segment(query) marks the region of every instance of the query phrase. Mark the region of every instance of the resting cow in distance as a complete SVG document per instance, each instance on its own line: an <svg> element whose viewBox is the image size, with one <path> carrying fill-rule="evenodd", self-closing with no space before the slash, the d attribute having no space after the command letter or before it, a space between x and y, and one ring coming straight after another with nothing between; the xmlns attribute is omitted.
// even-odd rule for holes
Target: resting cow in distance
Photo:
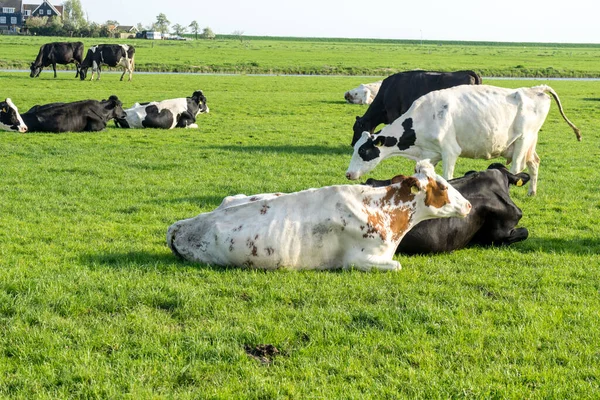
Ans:
<svg viewBox="0 0 600 400"><path fill-rule="evenodd" d="M352 147L360 139L362 132L367 131L373 133L379 124L389 124L407 111L415 100L429 92L461 85L477 85L482 83L479 75L473 71L439 72L416 70L401 72L390 76L384 79L378 92L370 106L362 117L357 116L353 128Z"/></svg>
<svg viewBox="0 0 600 400"><path fill-rule="evenodd" d="M551 87L544 85L527 88L510 89L485 85L464 85L447 89L431 92L417 99L406 113L375 135L365 132L355 145L353 155L346 173L348 179L355 180L372 170L385 158L399 155L415 160L429 159L434 165L442 161L444 179L452 179L456 161L459 157L488 159L503 157L511 164L510 173L517 174L527 166L531 179L528 195L535 195L537 188L538 171L540 159L536 151L538 134L550 109L551 101L549 94L555 99L562 117L573 130L578 140L582 140L579 129L567 119L557 94Z"/></svg>
<svg viewBox="0 0 600 400"><path fill-rule="evenodd" d="M191 97L165 100L139 104L138 102L132 107L125 110L126 117L114 120L117 126L125 128L154 128L171 129L176 127L193 128L198 128L196 121L197 115L201 113L208 113L209 109L206 104L206 98L201 90L196 90Z"/></svg>
<svg viewBox="0 0 600 400"><path fill-rule="evenodd" d="M529 231L525 228L516 228L522 216L522 211L510 198L509 185L521 186L529 181L529 175L525 173L511 174L505 166L495 162L489 166L487 170L479 172L471 171L463 177L452 180L448 183L462 194L472 205L472 210L466 218L456 218L434 219L421 222L411 229L404 237L396 249L396 254L420 254L449 252L471 246L498 246L509 245L527 239ZM365 184L376 187L390 185L395 181L402 178L396 177L390 180L382 181L368 179Z"/></svg>
<svg viewBox="0 0 600 400"><path fill-rule="evenodd" d="M30 132L70 132L99 131L105 128L109 120L125 116L121 101L114 95L107 100L98 101L94 100L86 100L69 103L54 103L43 105L37 105L21 115Z"/></svg>
<svg viewBox="0 0 600 400"><path fill-rule="evenodd" d="M121 66L124 69L120 79L122 81L126 72L129 72L129 81L131 81L134 68L135 47L129 45L113 44L103 44L90 47L85 58L82 62L80 68L80 79L85 81L87 74L88 68L92 67L92 73L89 81L94 79L94 75L97 71L99 81L101 72L101 65L104 64L113 67Z"/></svg>
<svg viewBox="0 0 600 400"><path fill-rule="evenodd" d="M52 42L41 46L35 61L31 63L30 70L31 70L30 77L34 78L39 76L43 68L52 65L55 79L57 77L56 64L61 64L65 65L71 63L75 63L76 67L76 73L75 78L79 77L79 69L83 59L84 46L82 42Z"/></svg>
<svg viewBox="0 0 600 400"><path fill-rule="evenodd" d="M377 81L377 82L366 84L362 84L355 88L345 92L344 97L347 102L351 104L371 104L381 87L383 81Z"/></svg>
<svg viewBox="0 0 600 400"><path fill-rule="evenodd" d="M468 215L471 204L443 179L435 174L432 166L427 162L417 163L416 174L387 187L375 188L362 185L340 185L306 190L294 193L251 196L237 196L214 210L186 220L179 221L170 226L167 233L167 244L175 254L187 260L209 264L268 269L284 268L295 269L322 269L355 267L361 270L375 268L385 270L399 270L401 265L392 258L401 238L417 223L425 219Z"/></svg>
<svg viewBox="0 0 600 400"><path fill-rule="evenodd" d="M17 131L21 133L27 132L28 129L21 116L18 111L18 109L13 103L10 98L6 98L4 102L0 102L0 130L9 131Z"/></svg>

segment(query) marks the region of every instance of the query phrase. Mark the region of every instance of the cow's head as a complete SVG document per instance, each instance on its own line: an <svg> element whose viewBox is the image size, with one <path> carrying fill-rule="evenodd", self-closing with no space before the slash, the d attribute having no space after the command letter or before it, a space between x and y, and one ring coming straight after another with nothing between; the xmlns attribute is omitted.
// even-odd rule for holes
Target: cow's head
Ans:
<svg viewBox="0 0 600 400"><path fill-rule="evenodd" d="M466 199L443 178L435 173L433 165L427 160L418 161L415 168L415 175L411 176L415 181L410 193L413 193L418 205L421 201L425 207L417 207L417 213L423 213L417 216L418 219L427 219L443 217L466 217L469 213L472 207L469 201ZM393 184L396 178L391 180Z"/></svg>
<svg viewBox="0 0 600 400"><path fill-rule="evenodd" d="M81 67L80 65L79 70L79 77L81 81L85 80L87 75L88 67Z"/></svg>
<svg viewBox="0 0 600 400"><path fill-rule="evenodd" d="M353 104L367 104L370 94L369 88L362 84L358 87L350 90L346 92L344 96L347 102Z"/></svg>
<svg viewBox="0 0 600 400"><path fill-rule="evenodd" d="M198 113L209 113L209 109L207 105L206 106L207 101L206 97L203 94L202 90L198 90L193 93L192 98L198 105L199 108Z"/></svg>
<svg viewBox="0 0 600 400"><path fill-rule="evenodd" d="M355 122L353 126L353 138L351 144L354 147L357 142L361 137L363 132L367 132L372 133L369 128L368 130L364 121L362 117L356 116L356 118Z"/></svg>
<svg viewBox="0 0 600 400"><path fill-rule="evenodd" d="M382 135L373 135L365 130L359 140L354 144L354 152L345 176L350 180L355 180L374 169L381 161L391 155L394 151L395 146L391 146L385 141L392 139Z"/></svg>
<svg viewBox="0 0 600 400"><path fill-rule="evenodd" d="M23 133L27 132L27 127L24 122L20 115L16 106L12 102L10 98L6 98L5 102L0 102L0 130L11 131L17 131Z"/></svg>
<svg viewBox="0 0 600 400"><path fill-rule="evenodd" d="M32 78L34 78L39 76L42 70L42 66L40 65L36 65L35 62L32 62L30 66L30 71L31 69L30 76Z"/></svg>
<svg viewBox="0 0 600 400"><path fill-rule="evenodd" d="M127 114L122 107L122 103L116 95L111 95L108 100L102 100L102 103L105 109L105 110L109 111L107 120L112 119L122 119L126 118Z"/></svg>

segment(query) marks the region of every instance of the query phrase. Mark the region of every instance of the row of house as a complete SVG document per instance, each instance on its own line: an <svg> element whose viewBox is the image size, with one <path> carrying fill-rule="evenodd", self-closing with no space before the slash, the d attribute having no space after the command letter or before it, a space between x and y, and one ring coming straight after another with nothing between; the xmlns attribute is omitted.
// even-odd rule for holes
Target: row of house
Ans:
<svg viewBox="0 0 600 400"><path fill-rule="evenodd" d="M42 4L31 4L25 3L21 0L0 0L0 31L19 32L24 26L27 19L34 16L39 17L53 17L55 16L62 17L63 11L63 6L54 6L47 0L43 0Z"/></svg>
<svg viewBox="0 0 600 400"><path fill-rule="evenodd" d="M12 32L17 33L22 31L25 26L26 20L31 17L57 17L62 18L64 9L63 5L53 5L47 0L43 0L41 4L31 4L25 3L21 0L0 0L0 32ZM138 31L136 27L132 26L118 26L111 28L126 35L132 34L135 35Z"/></svg>

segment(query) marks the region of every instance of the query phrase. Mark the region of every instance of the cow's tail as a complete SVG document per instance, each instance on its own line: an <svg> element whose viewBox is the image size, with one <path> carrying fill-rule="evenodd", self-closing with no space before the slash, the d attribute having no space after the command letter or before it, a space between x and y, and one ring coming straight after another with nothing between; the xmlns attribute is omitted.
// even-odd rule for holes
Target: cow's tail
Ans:
<svg viewBox="0 0 600 400"><path fill-rule="evenodd" d="M576 136L578 141L581 141L581 137L580 130L568 119L564 113L560 100L557 94L550 86L546 85L542 85L538 87L544 92L551 94L555 100L559 109L560 113L563 118L567 123L573 130Z"/></svg>

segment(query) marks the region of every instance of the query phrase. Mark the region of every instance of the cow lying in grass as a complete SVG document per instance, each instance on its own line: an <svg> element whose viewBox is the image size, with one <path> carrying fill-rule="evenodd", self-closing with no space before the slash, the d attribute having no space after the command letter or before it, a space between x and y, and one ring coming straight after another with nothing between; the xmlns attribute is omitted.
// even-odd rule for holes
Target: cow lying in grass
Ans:
<svg viewBox="0 0 600 400"><path fill-rule="evenodd" d="M21 116L18 111L18 109L13 103L10 98L6 98L4 102L0 102L0 130L9 131L17 131L21 133L27 132L28 129Z"/></svg>
<svg viewBox="0 0 600 400"><path fill-rule="evenodd" d="M129 109L125 110L126 116L116 120L116 126L126 128L152 128L171 129L176 127L193 128L198 128L196 121L197 114L208 113L209 109L206 104L207 101L201 90L196 90L191 97L165 100L139 104L137 103Z"/></svg>
<svg viewBox="0 0 600 400"><path fill-rule="evenodd" d="M375 268L385 270L397 270L402 267L392 257L403 236L417 223L426 219L468 215L471 204L442 178L436 175L432 166L427 162L417 163L415 176L402 178L392 185L377 188L360 185L340 185L306 190L294 193L250 196L245 199L239 196L210 212L172 224L167 231L167 243L175 254L187 260L209 264L268 269L284 268L295 269L322 269L354 267L361 270Z"/></svg>
<svg viewBox="0 0 600 400"><path fill-rule="evenodd" d="M358 87L345 92L344 97L347 102L353 104L363 104L363 105L372 103L380 88L383 81L378 81L373 83L363 84L359 85Z"/></svg>
<svg viewBox="0 0 600 400"><path fill-rule="evenodd" d="M512 175L503 164L495 163L489 166L487 170L479 172L471 171L463 177L452 180L448 182L465 197L472 204L472 210L466 218L451 218L427 220L419 223L405 235L396 250L396 254L420 254L449 252L471 246L499 246L512 244L527 239L529 231L525 228L516 228L522 216L522 212L510 198L509 185L522 186L530 180L529 174L523 173ZM396 179L402 179L401 175L390 180L379 181L372 179L367 180L366 184L377 187L391 185Z"/></svg>
<svg viewBox="0 0 600 400"><path fill-rule="evenodd" d="M95 131L103 130L111 119L119 118L125 116L121 101L114 95L107 100L98 101L96 100L86 100L68 103L52 103L44 105L37 105L21 115L30 132L72 132Z"/></svg>

